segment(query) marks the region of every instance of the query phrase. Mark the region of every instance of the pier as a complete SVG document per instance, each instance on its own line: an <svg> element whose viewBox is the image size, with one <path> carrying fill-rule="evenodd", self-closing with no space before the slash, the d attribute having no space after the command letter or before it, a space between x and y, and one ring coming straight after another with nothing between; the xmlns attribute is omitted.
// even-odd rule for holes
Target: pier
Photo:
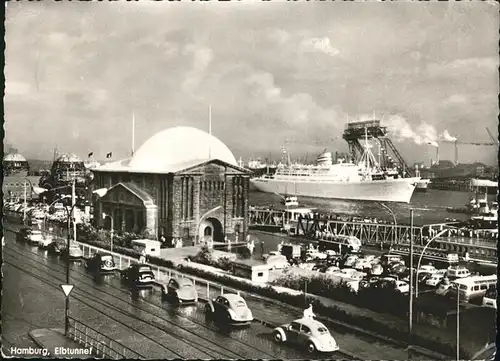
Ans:
<svg viewBox="0 0 500 361"><path fill-rule="evenodd" d="M331 215L316 213L307 214L295 212L292 210L252 207L249 211L250 228L269 228L277 230L287 230L290 235L299 235L313 240L326 239L335 235L343 235L354 236L360 239L363 244L374 245L384 244L389 245L408 244L410 240L411 229L410 225L398 225L365 221L346 221L338 219ZM444 229L450 229L450 237L444 237L452 241L480 247L490 246L495 243L490 239L475 237L467 237L453 236L457 231L457 222L446 222L413 227L413 239L415 245L424 245L426 240Z"/></svg>

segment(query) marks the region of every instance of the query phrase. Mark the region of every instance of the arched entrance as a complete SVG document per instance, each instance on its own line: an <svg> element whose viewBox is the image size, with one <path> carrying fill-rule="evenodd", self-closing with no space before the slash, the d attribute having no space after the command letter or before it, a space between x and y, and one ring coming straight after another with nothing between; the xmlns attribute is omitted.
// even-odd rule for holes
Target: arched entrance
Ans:
<svg viewBox="0 0 500 361"><path fill-rule="evenodd" d="M214 218L207 218L201 222L200 226L199 233L200 238L209 237L211 236L214 242L223 242L224 240L223 228L221 223L218 219Z"/></svg>

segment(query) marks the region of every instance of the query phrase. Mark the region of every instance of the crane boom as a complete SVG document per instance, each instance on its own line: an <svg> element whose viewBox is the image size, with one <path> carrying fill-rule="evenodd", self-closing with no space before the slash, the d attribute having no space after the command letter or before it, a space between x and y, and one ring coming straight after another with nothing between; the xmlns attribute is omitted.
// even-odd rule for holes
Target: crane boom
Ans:
<svg viewBox="0 0 500 361"><path fill-rule="evenodd" d="M488 127L486 127L486 129L489 135L493 142L495 142L495 143L497 146L499 142L497 138L496 140L495 138L492 134Z"/></svg>

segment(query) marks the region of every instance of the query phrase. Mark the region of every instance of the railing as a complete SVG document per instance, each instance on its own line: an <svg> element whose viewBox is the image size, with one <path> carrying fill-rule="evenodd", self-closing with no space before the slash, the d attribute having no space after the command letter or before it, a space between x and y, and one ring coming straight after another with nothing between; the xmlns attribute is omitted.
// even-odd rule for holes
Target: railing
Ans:
<svg viewBox="0 0 500 361"><path fill-rule="evenodd" d="M82 345L86 348L90 347L92 352L94 355L108 359L145 359L145 357L136 352L124 345L108 337L96 330L80 321L77 320L70 316L68 316L69 323L68 336L78 343Z"/></svg>

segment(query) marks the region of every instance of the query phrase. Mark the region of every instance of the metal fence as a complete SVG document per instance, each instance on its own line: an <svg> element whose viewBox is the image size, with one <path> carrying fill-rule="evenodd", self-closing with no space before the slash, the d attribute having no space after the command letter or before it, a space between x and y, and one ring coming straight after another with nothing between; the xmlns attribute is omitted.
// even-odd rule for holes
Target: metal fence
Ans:
<svg viewBox="0 0 500 361"><path fill-rule="evenodd" d="M80 321L68 316L69 323L68 334L67 336L86 348L91 348L93 354L98 357L102 357L106 359L144 359L146 358L124 345L108 337L96 330Z"/></svg>

